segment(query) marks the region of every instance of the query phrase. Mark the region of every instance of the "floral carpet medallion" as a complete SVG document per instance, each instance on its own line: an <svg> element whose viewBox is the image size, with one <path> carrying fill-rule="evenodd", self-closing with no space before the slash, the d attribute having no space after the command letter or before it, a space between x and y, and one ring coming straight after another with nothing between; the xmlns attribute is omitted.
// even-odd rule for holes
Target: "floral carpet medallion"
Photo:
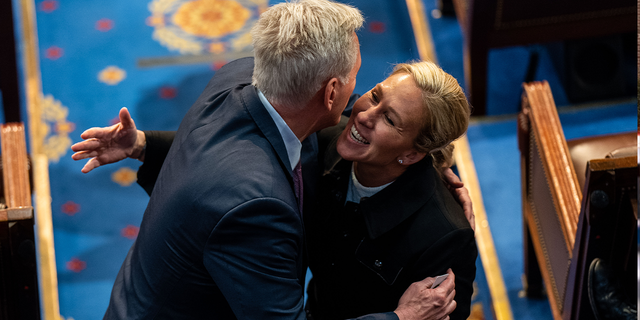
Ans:
<svg viewBox="0 0 640 320"><path fill-rule="evenodd" d="M44 143L44 150L50 161L51 162L57 163L61 157L67 153L72 142L68 134L75 130L75 124L67 121L68 112L68 108L62 105L60 101L56 100L52 95L44 95L41 99L43 114L43 120L46 125L46 135Z"/></svg>
<svg viewBox="0 0 640 320"><path fill-rule="evenodd" d="M152 15L147 18L147 25L154 27L153 39L173 51L178 51L182 54L190 54L195 55L211 53L218 54L230 51L234 52L248 49L251 45L250 29L259 16L268 6L268 0L153 0L148 6Z"/></svg>

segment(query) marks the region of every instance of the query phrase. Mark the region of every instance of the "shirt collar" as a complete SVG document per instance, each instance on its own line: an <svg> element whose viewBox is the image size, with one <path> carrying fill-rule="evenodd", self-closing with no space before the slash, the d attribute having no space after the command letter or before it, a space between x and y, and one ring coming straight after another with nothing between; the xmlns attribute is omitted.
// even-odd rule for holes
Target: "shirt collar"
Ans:
<svg viewBox="0 0 640 320"><path fill-rule="evenodd" d="M275 109L269 102L261 91L257 88L258 95L260 100L271 117L275 123L282 138L286 148L291 168L293 170L300 160L300 157L302 145L298 138L288 126L284 120Z"/></svg>

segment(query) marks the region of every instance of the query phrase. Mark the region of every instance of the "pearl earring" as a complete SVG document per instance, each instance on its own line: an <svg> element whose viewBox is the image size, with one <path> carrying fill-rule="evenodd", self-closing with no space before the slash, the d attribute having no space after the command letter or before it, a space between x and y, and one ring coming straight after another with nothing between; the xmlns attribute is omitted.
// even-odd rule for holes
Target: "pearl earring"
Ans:
<svg viewBox="0 0 640 320"><path fill-rule="evenodd" d="M401 164L403 164L403 160L402 159L398 159L398 162Z"/></svg>

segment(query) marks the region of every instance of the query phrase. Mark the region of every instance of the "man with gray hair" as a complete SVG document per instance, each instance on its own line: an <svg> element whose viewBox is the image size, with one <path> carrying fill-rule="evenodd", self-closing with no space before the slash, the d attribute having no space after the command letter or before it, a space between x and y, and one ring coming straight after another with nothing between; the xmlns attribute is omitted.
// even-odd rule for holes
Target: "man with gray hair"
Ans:
<svg viewBox="0 0 640 320"><path fill-rule="evenodd" d="M303 298L305 262L300 165L302 141L320 129L337 124L353 90L361 61L356 31L364 24L360 12L355 8L326 0L303 0L277 5L264 12L253 29L255 57L236 60L217 71L201 95L184 117L157 179L137 237L116 278L105 319L304 319ZM395 312L363 316L369 319L443 319L455 308L454 289L425 292L426 285L410 287ZM73 159L93 157L84 168L83 173L115 159L102 159L89 151ZM139 158L142 147L137 146L125 156Z"/></svg>

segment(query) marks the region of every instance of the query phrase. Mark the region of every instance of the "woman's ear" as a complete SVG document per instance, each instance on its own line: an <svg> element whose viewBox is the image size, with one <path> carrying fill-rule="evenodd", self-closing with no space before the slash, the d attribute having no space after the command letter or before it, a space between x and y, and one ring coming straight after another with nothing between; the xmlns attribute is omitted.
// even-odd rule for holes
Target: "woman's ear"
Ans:
<svg viewBox="0 0 640 320"><path fill-rule="evenodd" d="M405 165L411 165L420 161L426 156L426 153L417 151L418 150L413 149L403 154L400 158L399 156L399 160L402 160L402 164Z"/></svg>

